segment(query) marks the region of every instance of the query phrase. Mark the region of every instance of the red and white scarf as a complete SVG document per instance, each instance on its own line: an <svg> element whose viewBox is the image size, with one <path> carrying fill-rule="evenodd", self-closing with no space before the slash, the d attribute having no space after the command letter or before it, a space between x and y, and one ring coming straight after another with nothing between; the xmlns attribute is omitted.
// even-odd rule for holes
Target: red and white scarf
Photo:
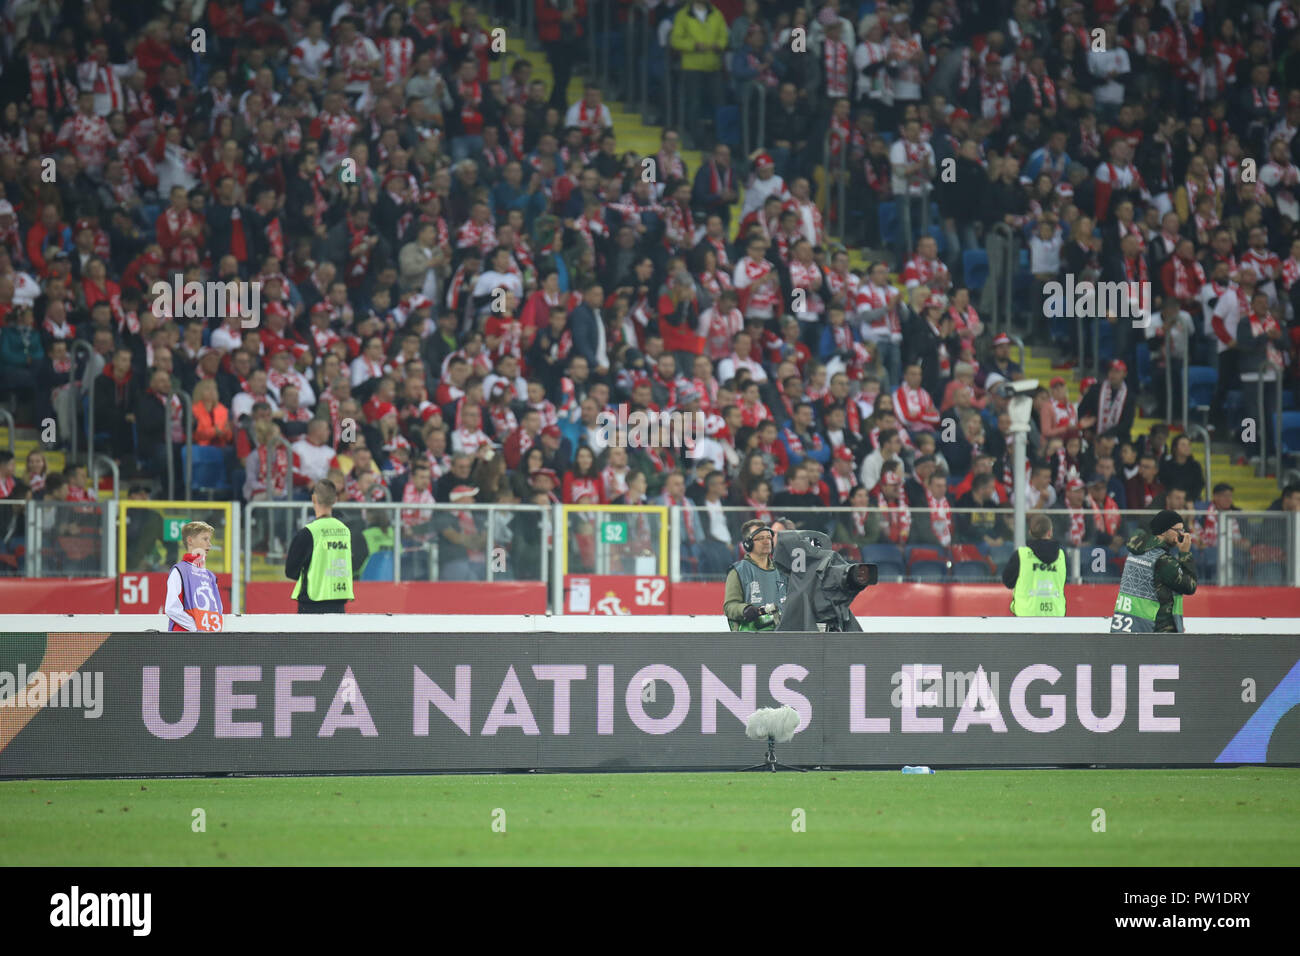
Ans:
<svg viewBox="0 0 1300 956"><path fill-rule="evenodd" d="M1046 108L1055 109L1057 104L1055 85L1051 77L1045 74L1040 78L1031 73L1027 73L1024 78L1031 90L1033 98L1033 109L1038 110L1044 109L1044 101L1046 101Z"/></svg>
<svg viewBox="0 0 1300 956"><path fill-rule="evenodd" d="M410 38L402 36L396 37L383 37L378 41L383 58L383 71L385 84L391 86L405 80L410 74L414 53L414 43Z"/></svg>
<svg viewBox="0 0 1300 956"><path fill-rule="evenodd" d="M1174 288L1175 297L1181 301L1187 301L1195 298L1206 283L1205 273L1200 263L1193 259L1189 264L1179 256L1175 256L1173 260Z"/></svg>
<svg viewBox="0 0 1300 956"><path fill-rule="evenodd" d="M1122 416L1127 395L1127 384L1122 382L1117 392L1113 390L1108 379L1102 383L1099 397L1097 433L1102 434L1119 425Z"/></svg>
<svg viewBox="0 0 1300 956"><path fill-rule="evenodd" d="M849 49L845 43L827 38L823 43L822 64L826 87L826 96L833 99L848 97L850 88Z"/></svg>
<svg viewBox="0 0 1300 956"><path fill-rule="evenodd" d="M906 502L901 496L896 504L891 505L882 493L876 496L876 507L887 519L887 531L890 541L896 544L906 544L909 538L912 520L911 513L907 506Z"/></svg>
<svg viewBox="0 0 1300 956"><path fill-rule="evenodd" d="M940 544L946 547L951 544L951 505L946 496L940 499L934 498L927 485L925 492L930 511L931 527L936 538Z"/></svg>
<svg viewBox="0 0 1300 956"><path fill-rule="evenodd" d="M289 454L284 444L277 444L272 459L268 445L260 445L257 450L258 460L258 482L271 498L282 498L287 495L288 479L290 468Z"/></svg>

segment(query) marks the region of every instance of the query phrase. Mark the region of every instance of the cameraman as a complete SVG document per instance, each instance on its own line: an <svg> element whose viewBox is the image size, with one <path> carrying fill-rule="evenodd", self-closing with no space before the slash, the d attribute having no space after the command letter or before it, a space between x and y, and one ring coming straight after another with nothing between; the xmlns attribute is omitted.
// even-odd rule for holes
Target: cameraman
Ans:
<svg viewBox="0 0 1300 956"><path fill-rule="evenodd" d="M1174 511L1164 510L1155 515L1149 523L1149 531L1141 529L1126 543L1130 553L1124 567L1110 629L1112 633L1181 633L1185 630L1183 620L1183 596L1194 594L1197 586L1195 567L1190 551L1191 535L1186 532L1181 516Z"/></svg>
<svg viewBox="0 0 1300 956"><path fill-rule="evenodd" d="M787 580L772 562L774 539L773 529L761 520L751 519L741 527L742 546L747 554L728 570L725 586L724 612L732 631L775 631L779 625L780 611L786 599ZM762 610L769 605L775 605L776 612Z"/></svg>

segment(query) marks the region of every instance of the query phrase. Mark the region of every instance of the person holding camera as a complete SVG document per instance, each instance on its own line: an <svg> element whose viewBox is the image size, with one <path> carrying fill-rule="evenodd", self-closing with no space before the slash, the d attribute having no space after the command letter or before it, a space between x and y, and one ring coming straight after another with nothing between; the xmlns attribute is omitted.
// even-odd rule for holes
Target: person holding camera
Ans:
<svg viewBox="0 0 1300 956"><path fill-rule="evenodd" d="M1190 552L1192 537L1185 529L1182 517L1174 510L1162 510L1151 519L1148 530L1139 529L1126 544L1130 552L1125 564L1110 629L1112 633L1181 633L1185 631L1183 616L1183 597L1195 593L1197 585L1195 565Z"/></svg>
<svg viewBox="0 0 1300 956"><path fill-rule="evenodd" d="M781 610L786 598L787 581L785 575L775 567L772 558L775 534L772 527L757 519L751 519L742 526L741 533L745 556L729 569L725 583L724 612L732 631L773 631L779 626Z"/></svg>

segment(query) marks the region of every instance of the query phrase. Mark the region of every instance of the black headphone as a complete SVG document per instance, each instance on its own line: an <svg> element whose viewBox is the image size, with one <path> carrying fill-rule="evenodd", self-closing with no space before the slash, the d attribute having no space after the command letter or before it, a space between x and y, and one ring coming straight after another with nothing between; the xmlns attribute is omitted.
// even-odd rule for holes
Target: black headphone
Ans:
<svg viewBox="0 0 1300 956"><path fill-rule="evenodd" d="M755 529L747 536L742 540L742 546L747 554L753 551L754 544L753 540L756 535L764 531L771 532L774 538L775 534L774 529L769 526L764 525Z"/></svg>

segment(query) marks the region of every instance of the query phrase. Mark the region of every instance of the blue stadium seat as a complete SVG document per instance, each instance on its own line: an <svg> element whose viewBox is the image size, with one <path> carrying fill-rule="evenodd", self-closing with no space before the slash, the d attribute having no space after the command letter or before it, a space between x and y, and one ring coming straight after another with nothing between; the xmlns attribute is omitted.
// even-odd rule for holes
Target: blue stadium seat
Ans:
<svg viewBox="0 0 1300 956"><path fill-rule="evenodd" d="M1103 365L1110 362L1115 356L1115 336L1114 327L1110 322L1098 319L1099 339L1098 351L1100 360ZM1084 329L1087 330L1087 324Z"/></svg>
<svg viewBox="0 0 1300 956"><path fill-rule="evenodd" d="M904 556L901 548L891 543L864 545L861 550L862 560L866 563L878 565L879 576L883 579L902 578L906 575Z"/></svg>
<svg viewBox="0 0 1300 956"><path fill-rule="evenodd" d="M725 143L734 149L741 146L741 134L740 111L739 106L726 105L715 108L715 128L717 140Z"/></svg>
<svg viewBox="0 0 1300 956"><path fill-rule="evenodd" d="M1300 453L1300 411L1283 411L1281 418L1281 447L1284 454L1291 454ZM1274 433L1276 434L1276 420Z"/></svg>
<svg viewBox="0 0 1300 956"><path fill-rule="evenodd" d="M861 550L862 560L867 563L895 563L901 565L905 563L902 549L893 543L878 543L863 546Z"/></svg>
<svg viewBox="0 0 1300 956"><path fill-rule="evenodd" d="M878 204L878 223L881 244L896 249L902 249L901 221L897 203L892 201Z"/></svg>
<svg viewBox="0 0 1300 956"><path fill-rule="evenodd" d="M1193 408L1208 408L1212 406L1215 389L1217 382L1217 372L1213 367L1196 365L1192 365L1187 368L1188 384L1189 406Z"/></svg>
<svg viewBox="0 0 1300 956"><path fill-rule="evenodd" d="M1139 342L1136 347L1136 368L1139 384L1145 387L1152 383L1152 367L1150 350L1147 342Z"/></svg>
<svg viewBox="0 0 1300 956"><path fill-rule="evenodd" d="M987 282L989 274L989 260L987 252L982 249L965 249L962 254L962 266L965 285L973 292L981 290Z"/></svg>
<svg viewBox="0 0 1300 956"><path fill-rule="evenodd" d="M914 562L909 567L909 575L912 580L918 582L941 582L949 580L948 567L946 562L923 560Z"/></svg>
<svg viewBox="0 0 1300 956"><path fill-rule="evenodd" d="M392 550L381 550L370 555L360 577L361 581L392 581L394 577L394 558Z"/></svg>
<svg viewBox="0 0 1300 956"><path fill-rule="evenodd" d="M1285 568L1280 564L1274 563L1257 565L1252 569L1251 578L1251 584L1262 586L1284 586L1286 582Z"/></svg>
<svg viewBox="0 0 1300 956"><path fill-rule="evenodd" d="M195 444L192 449L193 453L193 465L191 479L191 490L196 493L201 492L205 493L230 492L231 488L226 467L225 453L220 449ZM181 447L181 467L185 468L187 448Z"/></svg>
<svg viewBox="0 0 1300 956"><path fill-rule="evenodd" d="M993 580L987 564L983 562L971 561L961 561L954 563L952 569L953 580L967 582L987 582Z"/></svg>
<svg viewBox="0 0 1300 956"><path fill-rule="evenodd" d="M935 239L938 250L938 255L942 258L946 257L947 253L947 239L941 226L937 225L930 225L927 229L927 234L931 237Z"/></svg>

